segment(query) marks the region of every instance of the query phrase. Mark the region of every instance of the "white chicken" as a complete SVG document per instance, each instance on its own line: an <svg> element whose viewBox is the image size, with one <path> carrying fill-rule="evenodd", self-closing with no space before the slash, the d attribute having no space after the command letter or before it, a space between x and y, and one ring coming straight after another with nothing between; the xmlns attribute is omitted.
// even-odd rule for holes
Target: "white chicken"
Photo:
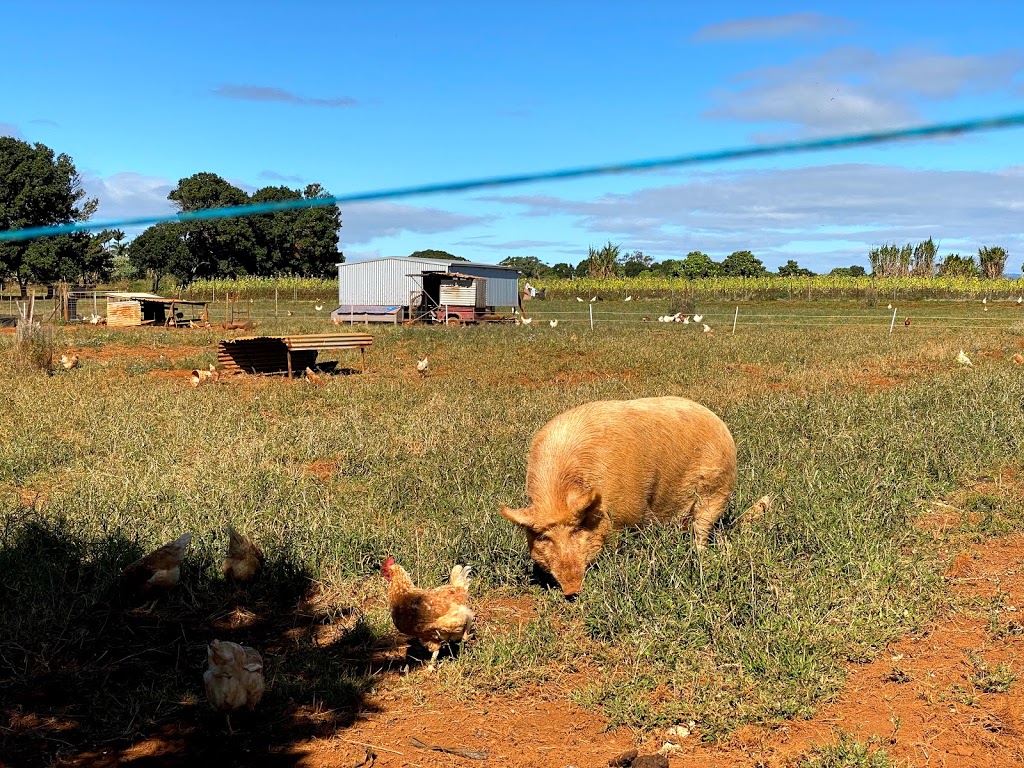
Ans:
<svg viewBox="0 0 1024 768"><path fill-rule="evenodd" d="M533 318L524 316L521 318L522 325L529 325L533 322Z"/></svg>
<svg viewBox="0 0 1024 768"><path fill-rule="evenodd" d="M208 667L203 676L206 693L213 709L225 715L229 735L233 735L230 713L244 708L251 712L262 698L265 687L262 656L255 649L230 642L214 640L208 647Z"/></svg>
<svg viewBox="0 0 1024 768"><path fill-rule="evenodd" d="M429 366L429 360L427 355L424 358L417 361L416 369L420 377L424 379L427 374Z"/></svg>
<svg viewBox="0 0 1024 768"><path fill-rule="evenodd" d="M629 302L630 300L631 302L633 297L630 295L625 297L624 301Z"/></svg>
<svg viewBox="0 0 1024 768"><path fill-rule="evenodd" d="M709 334L713 333L712 328L708 325L706 323L702 324L704 334Z"/></svg>
<svg viewBox="0 0 1024 768"><path fill-rule="evenodd" d="M582 303L585 300L581 299L583 298L577 297L576 298L577 301Z"/></svg>
<svg viewBox="0 0 1024 768"><path fill-rule="evenodd" d="M555 328L558 326L558 322L560 322L556 319L548 321L551 328Z"/></svg>
<svg viewBox="0 0 1024 768"><path fill-rule="evenodd" d="M698 314L694 314L696 315L693 315L693 321L696 323L701 323L703 319L703 315Z"/></svg>
<svg viewBox="0 0 1024 768"><path fill-rule="evenodd" d="M972 364L970 359L963 350L960 350L956 358L956 362L962 366L971 366Z"/></svg>
<svg viewBox="0 0 1024 768"><path fill-rule="evenodd" d="M323 310L323 305L319 303L315 305L314 304L314 309L318 312Z"/></svg>
<svg viewBox="0 0 1024 768"><path fill-rule="evenodd" d="M59 359L61 367L65 370L71 370L77 367L79 363L79 357L76 355L62 354Z"/></svg>

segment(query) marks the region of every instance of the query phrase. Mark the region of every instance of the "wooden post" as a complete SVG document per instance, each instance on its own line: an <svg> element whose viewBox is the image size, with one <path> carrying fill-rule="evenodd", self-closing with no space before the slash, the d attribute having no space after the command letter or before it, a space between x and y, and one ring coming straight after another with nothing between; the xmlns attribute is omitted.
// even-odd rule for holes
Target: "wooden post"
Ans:
<svg viewBox="0 0 1024 768"><path fill-rule="evenodd" d="M275 320L278 316L278 287L276 283L275 284Z"/></svg>
<svg viewBox="0 0 1024 768"><path fill-rule="evenodd" d="M732 334L734 335L736 330L736 326L738 318L738 312L739 308L737 305L736 310L734 316L734 321L732 329Z"/></svg>
<svg viewBox="0 0 1024 768"><path fill-rule="evenodd" d="M592 330L594 329L593 310L593 305L591 304L589 305L590 325L590 329Z"/></svg>
<svg viewBox="0 0 1024 768"><path fill-rule="evenodd" d="M288 378L291 379L293 375L292 362L291 350L286 345L287 370Z"/></svg>
<svg viewBox="0 0 1024 768"><path fill-rule="evenodd" d="M895 321L897 312L898 311L895 307L894 309L892 319L890 326L889 332L889 336L891 336L893 331Z"/></svg>

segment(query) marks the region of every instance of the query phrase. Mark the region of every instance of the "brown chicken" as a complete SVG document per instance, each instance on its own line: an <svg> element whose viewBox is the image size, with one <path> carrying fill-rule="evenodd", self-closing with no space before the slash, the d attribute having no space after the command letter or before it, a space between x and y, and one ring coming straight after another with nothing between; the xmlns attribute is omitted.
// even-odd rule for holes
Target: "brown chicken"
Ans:
<svg viewBox="0 0 1024 768"><path fill-rule="evenodd" d="M442 646L447 643L462 640L471 625L474 615L468 604L468 584L469 566L456 565L452 568L449 584L433 589L419 589L413 583L407 572L395 563L394 558L390 557L383 562L381 569L382 575L388 582L388 600L393 621L397 629L404 634L418 639L432 654L427 670L433 669Z"/></svg>
<svg viewBox="0 0 1024 768"><path fill-rule="evenodd" d="M79 363L79 356L72 354L62 354L59 359L60 365L65 370L71 370L77 367Z"/></svg>
<svg viewBox="0 0 1024 768"><path fill-rule="evenodd" d="M187 532L174 541L163 546L129 565L121 574L120 589L122 598L127 604L137 605L147 601L151 601L147 610L151 612L158 598L176 585L180 578L180 568L185 551L193 536Z"/></svg>
<svg viewBox="0 0 1024 768"><path fill-rule="evenodd" d="M262 656L255 649L230 642L214 640L208 647L208 667L203 676L206 693L213 709L225 715L229 735L233 735L230 713L244 708L251 712L262 698L265 687Z"/></svg>
<svg viewBox="0 0 1024 768"><path fill-rule="evenodd" d="M319 374L311 369L310 367L306 367L305 372L305 377L307 382L315 386L322 386L327 383L323 374Z"/></svg>
<svg viewBox="0 0 1024 768"><path fill-rule="evenodd" d="M237 582L244 583L253 580L261 569L265 559L262 552L249 537L236 531L233 527L228 525L229 543L225 559L223 560L221 570L226 577Z"/></svg>

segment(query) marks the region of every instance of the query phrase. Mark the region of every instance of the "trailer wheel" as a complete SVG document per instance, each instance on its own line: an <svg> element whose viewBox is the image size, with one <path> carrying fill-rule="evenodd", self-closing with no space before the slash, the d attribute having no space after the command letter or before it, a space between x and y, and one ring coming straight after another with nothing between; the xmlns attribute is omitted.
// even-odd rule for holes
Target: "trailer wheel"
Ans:
<svg viewBox="0 0 1024 768"><path fill-rule="evenodd" d="M459 315L449 314L446 318L446 324L456 326L462 324L462 319Z"/></svg>

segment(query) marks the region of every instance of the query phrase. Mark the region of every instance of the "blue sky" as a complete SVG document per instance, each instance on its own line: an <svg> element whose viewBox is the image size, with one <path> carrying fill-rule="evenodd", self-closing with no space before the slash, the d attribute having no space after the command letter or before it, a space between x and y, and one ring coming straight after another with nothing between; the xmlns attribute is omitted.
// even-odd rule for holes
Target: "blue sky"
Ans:
<svg viewBox="0 0 1024 768"><path fill-rule="evenodd" d="M399 186L689 153L761 142L796 139L1024 111L1024 4L1009 2L716 2L348 2L7 2L0 9L0 133L42 143L72 156L90 194L101 199L98 220L171 211L166 195L180 179L201 171L215 172L250 192L264 186L318 183L337 195ZM700 249L717 258L748 248L773 269L791 257L817 271L866 261L868 248L889 241L940 240L940 253L974 253L979 245L1002 245L1012 253L1007 269L1017 272L1024 257L1024 128L954 139L804 155L344 206L340 247L350 260L436 248L487 263L518 255L576 263L607 240L662 260Z"/></svg>

